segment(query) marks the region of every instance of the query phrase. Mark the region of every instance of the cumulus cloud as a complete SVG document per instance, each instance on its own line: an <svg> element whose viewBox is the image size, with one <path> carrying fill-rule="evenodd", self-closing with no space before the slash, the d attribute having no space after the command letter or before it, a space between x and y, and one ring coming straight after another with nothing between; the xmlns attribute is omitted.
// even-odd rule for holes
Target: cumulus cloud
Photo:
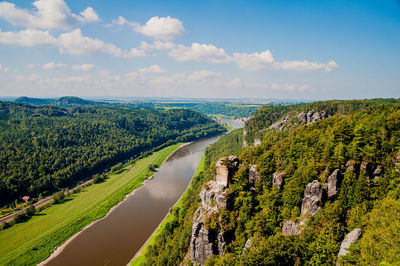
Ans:
<svg viewBox="0 0 400 266"><path fill-rule="evenodd" d="M43 65L42 68L47 70L52 69L64 67L67 65L62 63L49 62L49 63Z"/></svg>
<svg viewBox="0 0 400 266"><path fill-rule="evenodd" d="M234 53L233 56L234 61L235 61L240 69L243 69L249 71L257 71L265 69L265 67L269 65L275 61L273 57L271 52L268 50L265 51L260 53L254 53L250 54L244 53Z"/></svg>
<svg viewBox="0 0 400 266"><path fill-rule="evenodd" d="M163 69L159 66L155 64L156 65L152 65L146 68L142 68L137 71L140 73L146 74L153 73L163 73L168 72L164 69Z"/></svg>
<svg viewBox="0 0 400 266"><path fill-rule="evenodd" d="M104 53L111 54L115 56L122 56L122 50L114 45L112 44L106 43L101 40L88 37L82 35L81 29L76 29L70 32L61 34L57 40L57 45L59 48L61 53L78 54L83 54L95 52L99 52Z"/></svg>
<svg viewBox="0 0 400 266"><path fill-rule="evenodd" d="M233 53L233 61L235 61L239 68L248 71L259 71L269 69L277 69L289 71L297 71L301 72L322 70L326 72L329 72L338 67L337 63L332 60L327 63L311 62L306 60L302 61L292 61L286 60L282 62L276 61L270 51L266 49L266 51L259 53Z"/></svg>
<svg viewBox="0 0 400 266"><path fill-rule="evenodd" d="M82 64L80 65L74 65L70 68L73 70L78 71L88 71L94 68L94 65L92 64Z"/></svg>
<svg viewBox="0 0 400 266"><path fill-rule="evenodd" d="M5 2L0 2L0 17L4 19L14 26L20 26L28 28L57 29L67 29L78 25L82 23L98 21L99 18L93 8L89 7L79 14L81 15L73 14L67 5L63 0L38 0L32 3L35 9L36 10L31 10L21 9L17 7L13 3Z"/></svg>
<svg viewBox="0 0 400 266"><path fill-rule="evenodd" d="M89 37L83 35L79 28L72 31L63 33L56 37L52 36L48 31L33 29L28 29L15 32L0 32L0 44L4 44L37 47L35 46L51 47L55 47L59 49L60 53L74 54L78 55L92 53L103 53L112 55L117 57L130 58L153 56L164 53L174 60L185 62L189 61L200 62L206 62L214 64L219 64L236 63L239 68L248 71L261 71L273 69L288 71L296 71L300 72L315 71L321 71L330 72L339 67L337 63L332 60L326 63L322 62L311 62L306 60L300 61L293 61L287 60L281 61L277 61L269 50L261 52L249 53L235 53L231 56L225 52L224 48L218 48L211 44L207 44L193 43L189 46L174 43L170 41L156 40L153 43L143 42L137 47L127 50L123 50L113 44Z"/></svg>
<svg viewBox="0 0 400 266"><path fill-rule="evenodd" d="M171 40L179 36L184 34L185 30L182 23L179 19L173 18L169 16L165 17L160 17L156 16L151 18L143 25L135 22L131 22L127 20L123 17L119 16L117 20L113 20L113 24L122 26L126 25L130 26L136 32L152 38L158 40Z"/></svg>
<svg viewBox="0 0 400 266"><path fill-rule="evenodd" d="M178 45L169 50L168 55L172 58L177 61L205 61L211 63L226 63L232 60L230 58L222 48L218 48L213 45L207 44L192 43L191 46Z"/></svg>
<svg viewBox="0 0 400 266"><path fill-rule="evenodd" d="M275 62L273 66L278 69L287 70L299 71L301 72L308 71L323 70L326 72L330 72L334 69L339 67L338 66L336 62L332 60L327 63L310 62L305 60L303 61L291 61Z"/></svg>
<svg viewBox="0 0 400 266"><path fill-rule="evenodd" d="M90 38L83 35L80 29L76 29L70 32L63 33L56 37L52 36L49 32L35 29L28 29L15 32L0 32L0 44L6 44L33 47L57 47L61 53L76 54L78 55L97 52L110 54L116 56L124 56L123 51L119 48L112 44L106 43L99 39Z"/></svg>

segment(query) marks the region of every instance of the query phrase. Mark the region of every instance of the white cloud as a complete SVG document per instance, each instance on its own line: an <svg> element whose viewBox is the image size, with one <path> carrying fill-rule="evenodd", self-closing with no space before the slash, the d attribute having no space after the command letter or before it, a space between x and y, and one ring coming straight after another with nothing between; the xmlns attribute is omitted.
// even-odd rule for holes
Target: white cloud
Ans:
<svg viewBox="0 0 400 266"><path fill-rule="evenodd" d="M42 68L47 70L52 69L63 67L67 66L65 65L67 64L60 63L50 62L42 66Z"/></svg>
<svg viewBox="0 0 400 266"><path fill-rule="evenodd" d="M168 55L172 58L177 61L205 61L211 63L228 63L231 59L222 48L218 48L213 45L207 44L192 43L191 46L178 45L169 50Z"/></svg>
<svg viewBox="0 0 400 266"><path fill-rule="evenodd" d="M32 3L36 10L35 11L17 8L14 3L4 2L0 2L0 17L6 20L11 24L15 26L20 26L28 28L57 29L67 29L78 25L82 23L98 21L99 19L95 11L90 7L81 12L80 15L73 14L67 5L63 0L38 0Z"/></svg>
<svg viewBox="0 0 400 266"><path fill-rule="evenodd" d="M15 32L0 32L0 44L16 45L20 46L37 47L54 47L59 49L60 53L67 54L75 54L77 55L93 53L104 53L119 57L132 58L142 56L148 56L142 48L133 48L129 51L124 51L112 44L106 43L99 39L90 38L83 35L81 29L76 29L70 32L60 34L59 37L52 36L49 32L35 29L28 29Z"/></svg>
<svg viewBox="0 0 400 266"><path fill-rule="evenodd" d="M336 62L332 60L327 63L310 62L305 60L303 61L291 61L275 62L273 66L275 68L285 70L290 70L303 72L304 71L308 71L323 70L326 72L330 72L334 69L339 67L338 66Z"/></svg>
<svg viewBox="0 0 400 266"><path fill-rule="evenodd" d="M146 68L142 68L137 71L140 73L148 74L151 73L163 73L167 72L166 70L161 68L160 66L156 65L152 65Z"/></svg>
<svg viewBox="0 0 400 266"><path fill-rule="evenodd" d="M70 68L73 70L78 71L88 71L94 68L94 65L92 64L83 64L81 65L74 65Z"/></svg>
<svg viewBox="0 0 400 266"><path fill-rule="evenodd" d="M36 65L32 64L28 64L25 66L29 69L32 69L36 67Z"/></svg>
<svg viewBox="0 0 400 266"><path fill-rule="evenodd" d="M81 12L80 13L82 17L78 17L78 18L82 23L87 22L95 22L100 20L97 14L92 7L88 7L88 8Z"/></svg>
<svg viewBox="0 0 400 266"><path fill-rule="evenodd" d="M129 25L136 32L155 39L158 40L167 40L165 41L171 40L183 34L184 34L185 30L182 23L179 19L173 18L169 16L167 17L160 17L156 16L151 18L143 25L135 22L131 22L127 20L123 17L119 16L117 20L113 20L113 24L122 26L125 25Z"/></svg>
<svg viewBox="0 0 400 266"><path fill-rule="evenodd" d="M270 51L266 49L266 51L259 53L254 53L250 54L244 53L233 53L233 59L237 64L239 68L248 71L260 71L268 69L278 69L288 71L297 71L301 72L322 70L326 72L329 72L338 67L337 63L332 60L327 63L311 62L306 60L302 61L292 61L286 60L282 62L276 61Z"/></svg>
<svg viewBox="0 0 400 266"><path fill-rule="evenodd" d="M115 56L122 56L122 50L114 45L112 44L105 43L101 40L88 37L82 35L81 29L76 29L68 33L64 33L59 36L57 40L57 44L59 48L61 53L78 54L83 54L95 52L100 52L114 55Z"/></svg>
<svg viewBox="0 0 400 266"><path fill-rule="evenodd" d="M48 31L44 31L33 29L25 29L27 30L22 30L18 32L0 32L0 44L7 44L23 46L31 46L29 47L38 46L55 46L57 43L57 39L52 36Z"/></svg>
<svg viewBox="0 0 400 266"><path fill-rule="evenodd" d="M250 54L244 53L234 53L233 56L234 61L235 61L240 69L243 69L249 71L257 71L265 69L265 67L269 65L274 62L274 59L271 52L268 50L265 51L260 53L254 53Z"/></svg>
<svg viewBox="0 0 400 266"><path fill-rule="evenodd" d="M0 63L0 72L5 72L6 74L9 70L10 69L3 67Z"/></svg>

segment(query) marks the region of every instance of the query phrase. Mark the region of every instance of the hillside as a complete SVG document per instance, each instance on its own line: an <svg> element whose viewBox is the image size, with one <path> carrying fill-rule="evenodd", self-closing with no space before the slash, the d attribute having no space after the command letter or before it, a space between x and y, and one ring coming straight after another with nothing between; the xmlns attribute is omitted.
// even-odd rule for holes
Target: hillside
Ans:
<svg viewBox="0 0 400 266"><path fill-rule="evenodd" d="M206 170L197 178L182 207L171 211L176 218L149 249L146 264L151 263L161 265L195 262L208 265L315 265L343 263L371 265L395 265L400 259L400 217L400 105L396 100L378 100L360 101L332 101L292 106L264 107L257 111L245 127L248 146L243 148L237 137L225 137L208 149ZM220 157L232 154L236 155L221 160L215 165L219 153Z"/></svg>
<svg viewBox="0 0 400 266"><path fill-rule="evenodd" d="M171 110L167 111L147 110L137 110L122 108L113 108L86 106L67 108L56 106L35 106L17 103L0 102L0 203L5 204L27 195L32 197L43 196L55 191L72 185L88 177L92 174L103 170L120 161L139 156L158 147L178 142L190 141L198 138L217 134L224 131L222 127L200 113L189 110Z"/></svg>

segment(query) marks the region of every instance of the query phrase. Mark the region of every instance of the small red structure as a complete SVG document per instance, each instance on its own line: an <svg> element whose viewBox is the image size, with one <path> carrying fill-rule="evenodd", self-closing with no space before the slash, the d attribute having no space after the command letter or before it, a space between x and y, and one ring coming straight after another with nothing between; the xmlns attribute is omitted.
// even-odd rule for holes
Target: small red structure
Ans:
<svg viewBox="0 0 400 266"><path fill-rule="evenodd" d="M25 201L26 204L29 200L31 198L28 196L24 196L23 195L22 200Z"/></svg>

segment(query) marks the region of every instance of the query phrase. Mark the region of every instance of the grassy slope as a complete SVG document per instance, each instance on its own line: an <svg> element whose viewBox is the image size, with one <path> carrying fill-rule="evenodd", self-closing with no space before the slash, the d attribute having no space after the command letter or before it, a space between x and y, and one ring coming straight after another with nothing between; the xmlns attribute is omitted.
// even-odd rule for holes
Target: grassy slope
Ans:
<svg viewBox="0 0 400 266"><path fill-rule="evenodd" d="M109 179L102 183L93 185L86 188L79 193L73 195L65 202L48 208L25 223L17 224L6 230L0 231L0 265L11 264L18 265L35 264L40 262L47 258L57 246L59 246L76 233L92 222L106 215L110 209L124 199L125 195L131 192L142 185L142 182L152 174L148 169L148 164L155 164L159 165L175 150L182 144L176 144L156 152L151 155L136 162L135 167L132 171L127 172L134 165L128 165L116 174L112 174Z"/></svg>
<svg viewBox="0 0 400 266"><path fill-rule="evenodd" d="M157 236L163 231L166 224L172 221L173 220L173 216L172 214L168 214L160 224L159 226L153 234L148 240L142 248L140 254L131 262L131 266L135 266L140 265L145 261L145 255L148 247L154 243L156 239ZM197 176L203 169L204 171L205 161L205 155L203 155L200 162L198 167L194 176ZM181 207L182 203L182 199L187 193L187 189L176 204L175 206Z"/></svg>

